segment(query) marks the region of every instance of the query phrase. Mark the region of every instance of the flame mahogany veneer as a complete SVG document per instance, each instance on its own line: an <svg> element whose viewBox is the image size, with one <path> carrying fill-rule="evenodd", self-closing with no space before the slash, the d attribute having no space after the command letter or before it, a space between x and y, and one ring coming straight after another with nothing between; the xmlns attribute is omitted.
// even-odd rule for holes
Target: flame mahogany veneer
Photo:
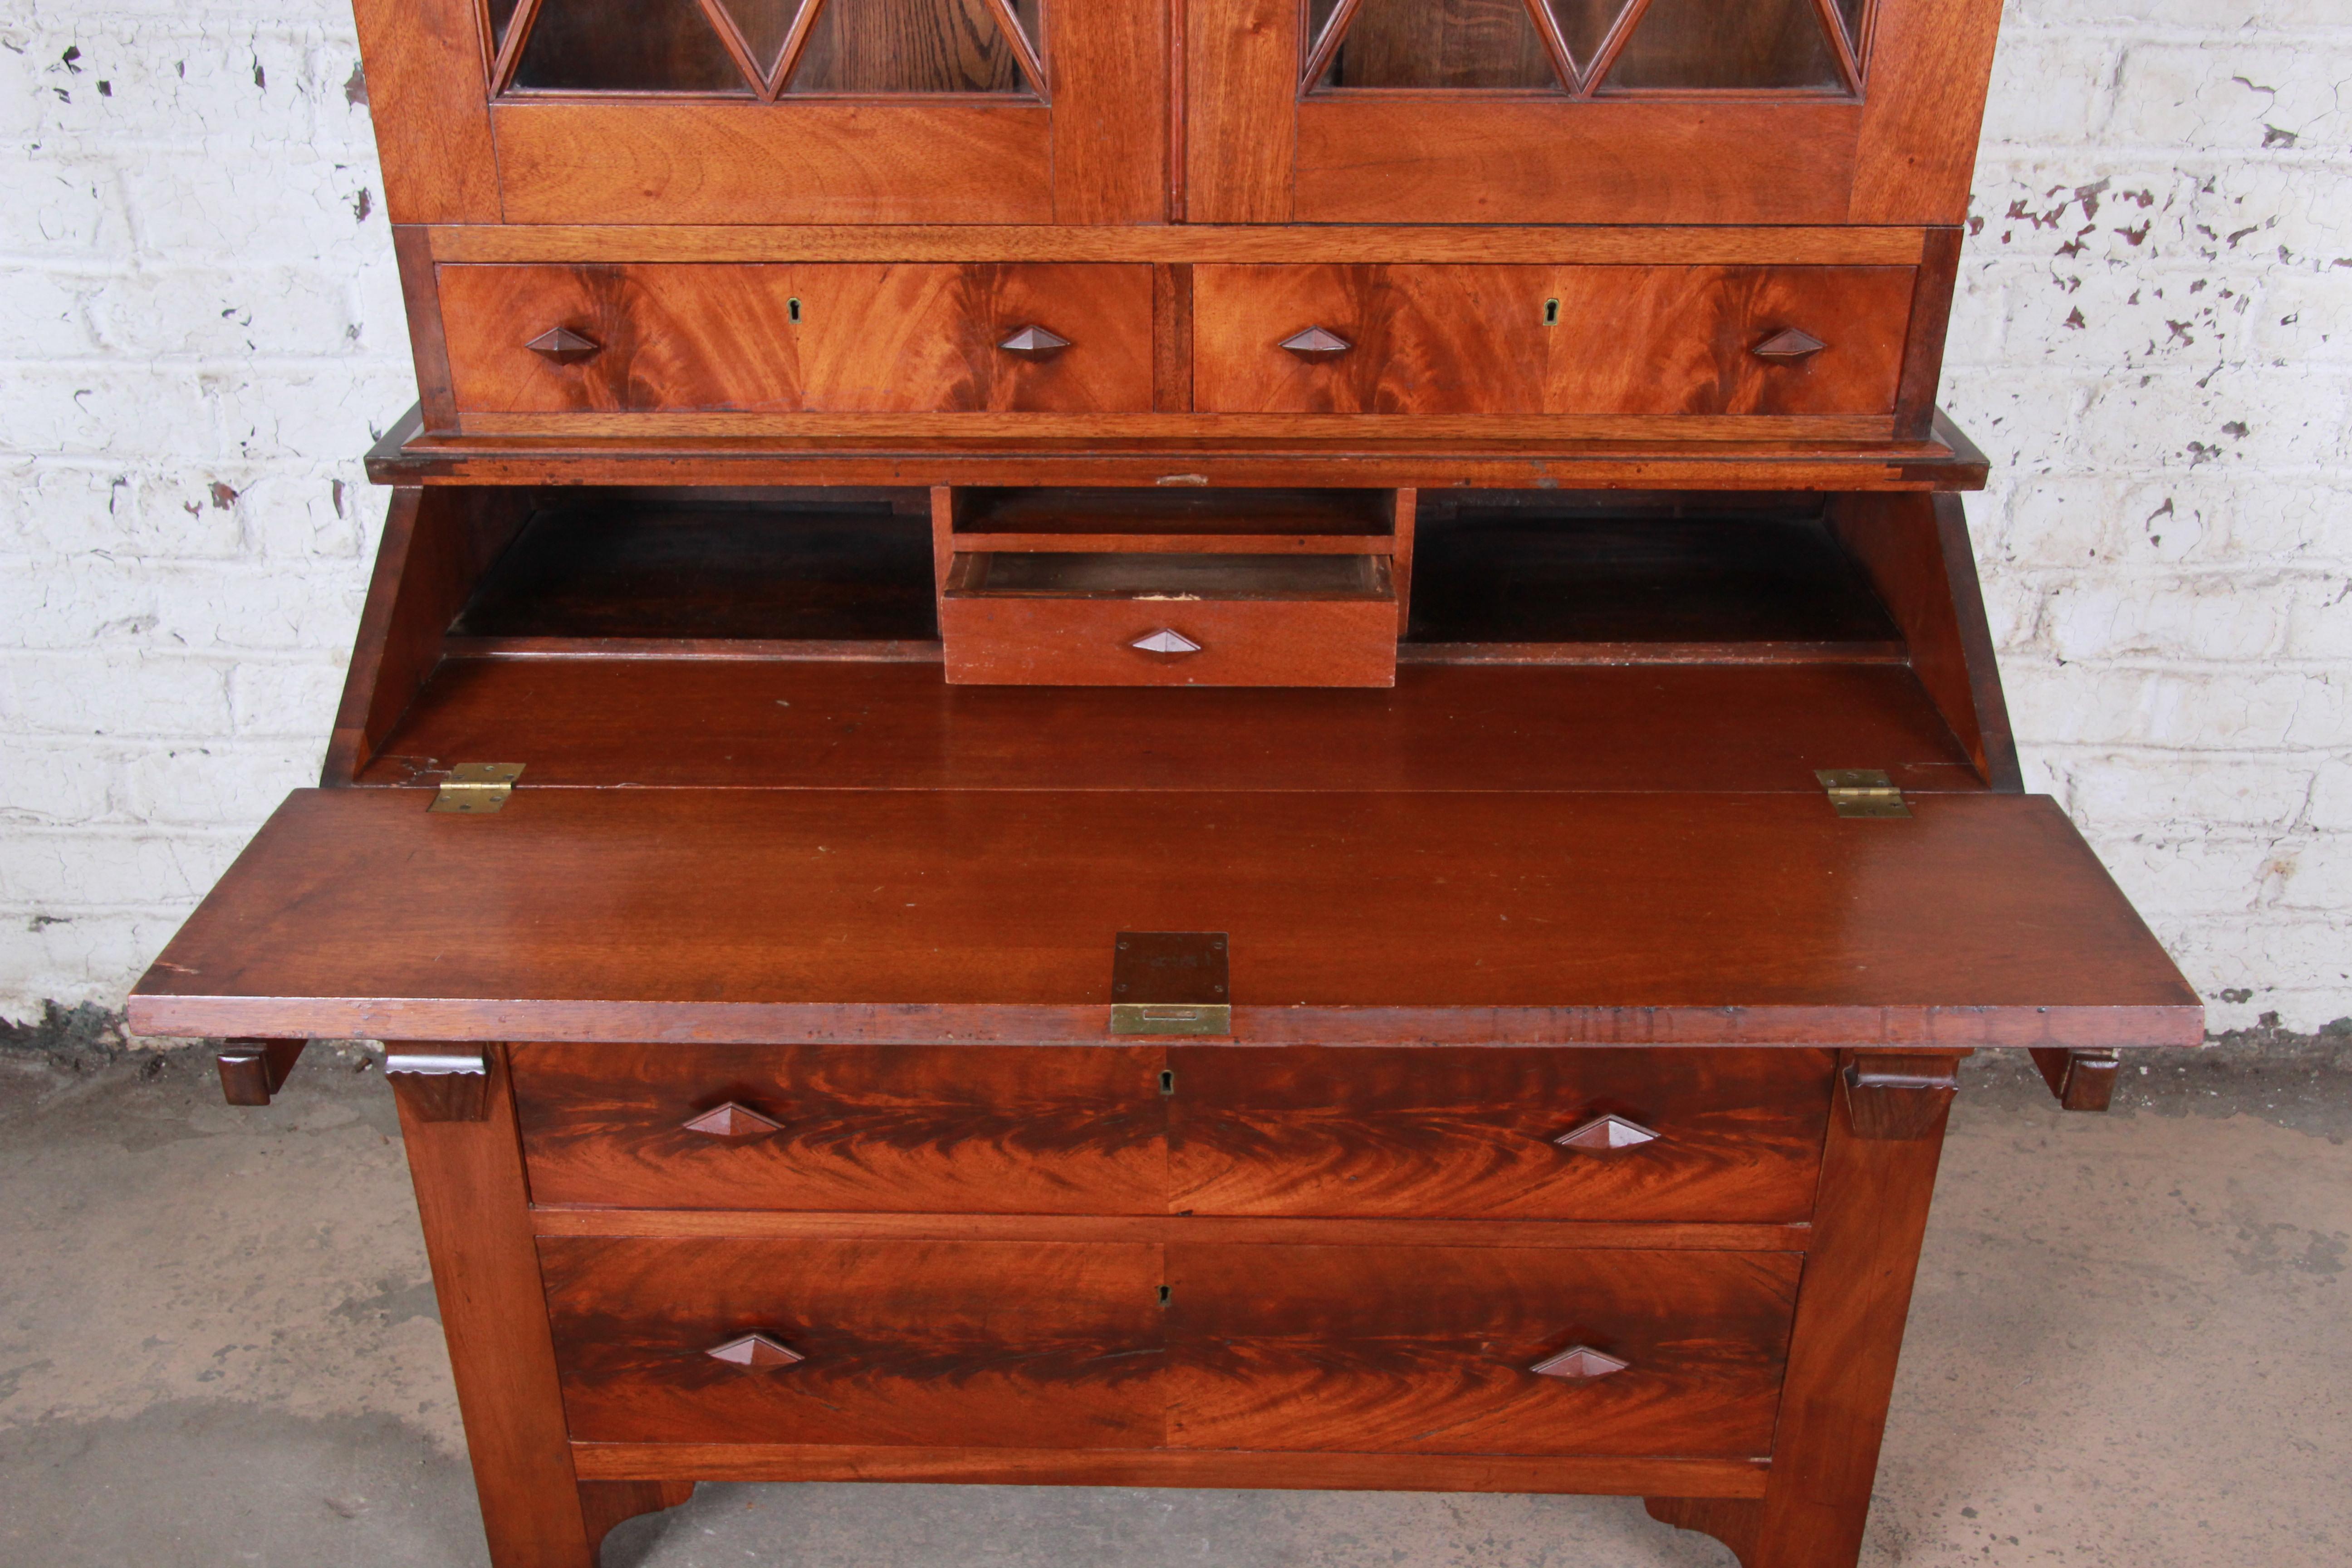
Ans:
<svg viewBox="0 0 2352 1568"><path fill-rule="evenodd" d="M1630 1493L1758 1568L1850 1568L1858 1552L1957 1062L1977 1047L2027 1047L2068 1109L2104 1108L2125 1047L2200 1040L2198 1001L2053 802L2024 795L1959 501L1988 463L1934 407L1999 0L1528 7L1482 0L1312 8L1296 0L811 0L801 9L354 0L421 395L369 458L393 499L320 787L289 796L137 986L134 1028L215 1037L233 1103L299 1092L305 1038L383 1038L495 1568L593 1568L608 1531L723 1479ZM1120 1000L1122 933L1218 989ZM1886 784L1834 805L1821 774Z"/></svg>

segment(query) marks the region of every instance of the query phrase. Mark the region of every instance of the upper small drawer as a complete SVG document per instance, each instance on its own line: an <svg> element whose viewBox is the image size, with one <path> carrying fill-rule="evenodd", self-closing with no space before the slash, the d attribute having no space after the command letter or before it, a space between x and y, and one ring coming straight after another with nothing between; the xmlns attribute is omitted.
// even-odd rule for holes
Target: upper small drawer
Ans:
<svg viewBox="0 0 2352 1568"><path fill-rule="evenodd" d="M1902 266L1202 265L1195 269L1195 397L1201 411L1226 413L1699 415L1889 415L1895 409L1916 269Z"/></svg>
<svg viewBox="0 0 2352 1568"><path fill-rule="evenodd" d="M1152 406L1152 289L1150 266L1110 264L630 264L442 265L436 274L454 394L460 410L483 413L745 412L780 413L1140 412Z"/></svg>

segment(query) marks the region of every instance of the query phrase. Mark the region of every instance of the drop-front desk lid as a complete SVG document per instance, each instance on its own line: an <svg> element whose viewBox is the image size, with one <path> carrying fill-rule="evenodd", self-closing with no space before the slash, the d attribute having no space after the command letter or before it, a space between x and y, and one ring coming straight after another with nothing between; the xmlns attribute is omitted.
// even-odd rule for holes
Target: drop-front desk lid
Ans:
<svg viewBox="0 0 2352 1568"><path fill-rule="evenodd" d="M2197 1043L2203 1026L2198 999L2064 816L2045 796L1915 795L1909 819L1848 819L1819 794L1395 793L535 788L524 784L495 816L430 813L431 792L408 788L307 789L289 797L136 988L130 1017L141 1032L209 1036L724 1042L1106 1040L1117 932L1214 931L1229 937L1233 1038L1239 1041L1684 1044L1801 1042L2099 1047Z"/></svg>

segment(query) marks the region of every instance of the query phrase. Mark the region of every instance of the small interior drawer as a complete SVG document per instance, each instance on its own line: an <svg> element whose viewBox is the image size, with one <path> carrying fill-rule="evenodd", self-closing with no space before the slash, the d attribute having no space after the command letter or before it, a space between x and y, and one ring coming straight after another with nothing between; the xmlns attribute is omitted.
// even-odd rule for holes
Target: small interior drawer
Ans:
<svg viewBox="0 0 2352 1568"><path fill-rule="evenodd" d="M1373 555L1332 555L979 552L956 557L941 598L940 621L948 680L952 683L1037 683L1074 685L1385 686L1393 684L1399 609L1389 561Z"/></svg>
<svg viewBox="0 0 2352 1568"><path fill-rule="evenodd" d="M1152 269L1138 265L1020 263L862 264L445 264L436 274L454 394L463 413L760 412L772 413L1142 412L1152 408Z"/></svg>
<svg viewBox="0 0 2352 1568"><path fill-rule="evenodd" d="M1195 268L1195 405L1201 412L1417 415L1892 415L1900 375L1916 269L1905 267L1331 265L1205 265Z"/></svg>

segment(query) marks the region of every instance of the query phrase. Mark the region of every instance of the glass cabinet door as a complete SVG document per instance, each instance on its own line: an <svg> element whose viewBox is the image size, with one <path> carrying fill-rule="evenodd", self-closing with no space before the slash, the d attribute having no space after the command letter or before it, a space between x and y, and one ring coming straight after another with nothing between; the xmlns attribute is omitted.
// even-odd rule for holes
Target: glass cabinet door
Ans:
<svg viewBox="0 0 2352 1568"><path fill-rule="evenodd" d="M505 216L509 222L623 223L1045 223L1099 202L1065 199L1056 184L1056 100L1066 94L1083 115L1106 97L1146 105L1153 165L1140 183L1158 199L1166 115L1162 0L475 0ZM1141 17L1152 24L1145 49L1103 48ZM1161 215L1132 200L1097 221L1145 221ZM1073 164L1081 185L1104 160L1100 149ZM1070 84L1055 79L1063 57L1077 62ZM1109 156L1134 156L1114 135Z"/></svg>
<svg viewBox="0 0 2352 1568"><path fill-rule="evenodd" d="M1194 221L1757 223L1951 222L1949 163L1972 147L1976 127L1964 88L1981 81L2000 0L1190 0L1187 58L1192 79L1187 216ZM1885 215L1853 210L1864 184ZM1236 49L1236 29L1255 28L1264 41ZM1253 163L1243 143L1253 131L1264 150ZM1264 137L1270 123L1290 132L1280 145Z"/></svg>

